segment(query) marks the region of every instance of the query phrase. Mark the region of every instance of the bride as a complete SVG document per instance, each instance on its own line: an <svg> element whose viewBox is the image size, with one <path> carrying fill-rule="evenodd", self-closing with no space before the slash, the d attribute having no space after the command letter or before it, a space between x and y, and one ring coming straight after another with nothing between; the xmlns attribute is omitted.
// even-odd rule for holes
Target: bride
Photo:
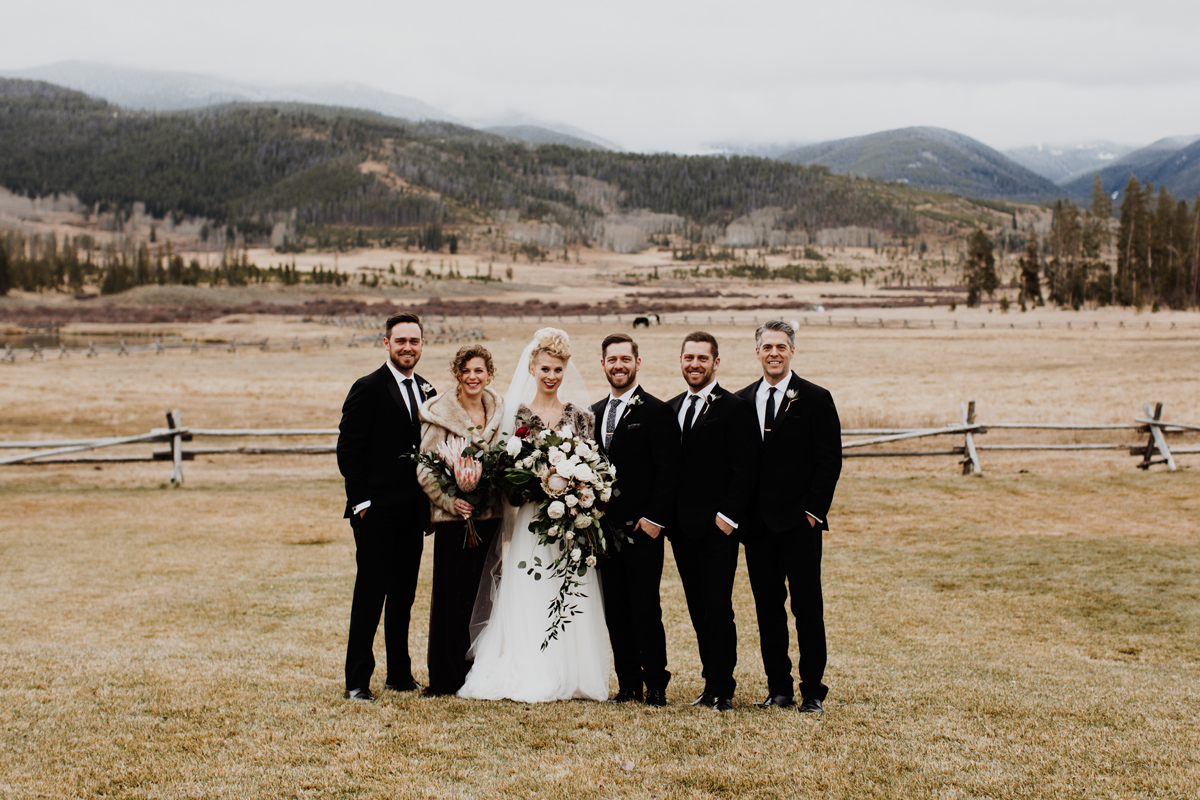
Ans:
<svg viewBox="0 0 1200 800"><path fill-rule="evenodd" d="M542 651L549 621L549 608L558 591L558 580L536 580L517 565L522 562L550 564L558 555L558 544L542 545L529 527L536 505L529 503L506 509L503 526L484 570L472 623L474 663L458 695L467 698L540 702L577 698L605 701L608 697L610 660L602 597L595 569L580 579L583 597L574 598L579 612ZM565 331L546 327L536 332L531 343L525 348L508 391L501 426L502 435L512 435L520 426L528 426L532 434L544 429L559 431L568 426L578 437L593 438L594 422L581 376L570 362L570 343Z"/></svg>

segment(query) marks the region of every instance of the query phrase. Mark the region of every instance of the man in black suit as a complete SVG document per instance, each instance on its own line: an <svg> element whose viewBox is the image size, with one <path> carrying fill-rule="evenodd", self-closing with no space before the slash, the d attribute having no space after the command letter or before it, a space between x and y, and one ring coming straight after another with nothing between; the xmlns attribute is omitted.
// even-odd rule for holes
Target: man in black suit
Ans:
<svg viewBox="0 0 1200 800"><path fill-rule="evenodd" d="M608 505L606 517L629 537L620 550L604 562L599 572L603 585L605 612L619 685L614 702L643 701L654 708L666 706L665 690L670 678L660 601L660 585L664 555L663 527L672 514L677 483L676 474L680 433L673 409L641 388L636 378L641 364L636 342L627 334L615 333L603 339L601 364L611 388L610 396L592 406L600 447L618 469L617 494Z"/></svg>
<svg viewBox="0 0 1200 800"><path fill-rule="evenodd" d="M789 367L795 352L795 330L785 322L773 319L756 330L756 350L764 376L737 393L755 410L764 467L758 482L750 535L744 539L748 572L755 601L762 658L768 682L768 696L760 708L795 706L786 607L789 589L798 638L801 712L821 712L829 688L822 682L827 659L820 566L822 551L822 532L828 529L827 517L841 469L840 421L830 392L797 376Z"/></svg>
<svg viewBox="0 0 1200 800"><path fill-rule="evenodd" d="M429 513L429 501L417 482L414 460L402 458L420 443L419 407L436 392L414 370L423 350L423 328L417 314L399 314L387 319L384 343L389 359L377 370L355 381L343 405L337 447L338 466L345 479L347 499L345 515L350 521L355 538L357 571L352 604L346 663L346 697L355 700L374 700L369 684L374 669L373 642L380 615L384 611L384 633L388 672L385 688L396 691L414 691L420 688L413 679L408 648L408 629Z"/></svg>
<svg viewBox="0 0 1200 800"><path fill-rule="evenodd" d="M738 556L738 529L746 522L751 498L757 478L759 445L754 426L753 408L734 394L721 388L714 379L720 362L717 340L710 334L700 331L686 335L681 350L681 368L689 389L668 402L680 423L682 441L676 469L679 485L671 527L668 532L698 642L706 688L693 704L706 706L718 711L731 711L736 684L733 674L737 655L737 636L731 597Z"/></svg>

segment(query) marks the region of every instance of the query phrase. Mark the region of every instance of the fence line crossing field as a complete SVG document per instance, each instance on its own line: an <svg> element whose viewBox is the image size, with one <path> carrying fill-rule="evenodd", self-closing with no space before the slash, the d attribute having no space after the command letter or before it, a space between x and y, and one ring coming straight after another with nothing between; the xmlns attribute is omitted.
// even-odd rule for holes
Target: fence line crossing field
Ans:
<svg viewBox="0 0 1200 800"><path fill-rule="evenodd" d="M538 705L423 698L384 692L374 705L342 700L342 668L355 560L333 455L196 455L182 488L170 488L171 462L0 466L0 797L605 797L1193 798L1200 784L1200 455L1179 455L1177 471L1139 470L1127 451L983 451L983 477L965 476L953 458L856 458L846 460L825 542L824 581L831 653L826 712L817 718L753 708L766 692L744 562L734 587L739 640L735 713L719 715L687 705L703 689L695 641L669 547L662 589L672 679L666 709L578 702ZM833 392L846 429L932 428L963 423L959 403L973 398L982 421L1129 424L1160 401L1167 421L1200 423L1200 332L1193 330L927 330L837 328L800 330L793 368ZM331 429L351 381L382 363L383 350L364 346L300 352L225 351L4 364L0 373L0 440L83 439L162 428L165 409L183 408L185 425L198 429ZM665 325L638 330L644 386L664 399L682 390L677 347L690 326ZM757 377L752 328L721 327L718 381L735 390ZM502 393L518 356L537 324L487 323L484 328ZM604 395L598 345L611 326L565 324L594 399ZM411 639L417 679L422 681L432 545L427 539ZM417 370L444 392L456 343L429 344ZM1047 431L1049 442L1146 441L1136 431ZM1026 431L994 429L974 440L988 445L1027 441Z"/></svg>

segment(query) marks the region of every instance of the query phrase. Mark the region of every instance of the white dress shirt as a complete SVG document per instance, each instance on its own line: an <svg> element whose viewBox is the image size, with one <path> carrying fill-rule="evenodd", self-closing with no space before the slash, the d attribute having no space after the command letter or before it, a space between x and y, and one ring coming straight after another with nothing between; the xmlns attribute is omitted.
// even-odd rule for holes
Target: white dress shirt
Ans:
<svg viewBox="0 0 1200 800"><path fill-rule="evenodd" d="M601 432L602 440L607 439L610 434L607 425L610 406L615 401L618 405L617 411L615 415L615 419L618 425L622 418L628 403L632 398L637 389L639 384L635 382L633 386L628 389L619 396L610 394L609 398L602 413Z"/></svg>

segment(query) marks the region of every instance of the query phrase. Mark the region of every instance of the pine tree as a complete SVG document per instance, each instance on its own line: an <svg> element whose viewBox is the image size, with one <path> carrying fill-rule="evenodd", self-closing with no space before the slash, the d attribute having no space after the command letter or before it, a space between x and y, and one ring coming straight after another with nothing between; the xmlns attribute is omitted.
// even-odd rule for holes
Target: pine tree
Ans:
<svg viewBox="0 0 1200 800"><path fill-rule="evenodd" d="M0 296L6 296L12 287L9 266L9 261L6 241L0 238Z"/></svg>
<svg viewBox="0 0 1200 800"><path fill-rule="evenodd" d="M1146 272L1147 247L1149 240L1148 223L1145 200L1141 185L1135 176L1131 175L1126 187L1120 210L1120 220L1118 228L1117 250L1116 289L1116 301L1122 305L1134 305L1140 308L1144 303L1144 287L1142 277Z"/></svg>
<svg viewBox="0 0 1200 800"><path fill-rule="evenodd" d="M1041 270L1040 249L1036 234L1031 231L1027 240L1024 254L1019 261L1020 271L1020 290L1019 297L1022 310L1025 310L1026 302L1038 306L1044 305L1040 280Z"/></svg>
<svg viewBox="0 0 1200 800"><path fill-rule="evenodd" d="M991 297L1000 283L995 268L995 259L992 245L987 235L979 228L969 237L967 258L964 270L968 289L967 307L977 307L980 303L981 294L985 292Z"/></svg>

